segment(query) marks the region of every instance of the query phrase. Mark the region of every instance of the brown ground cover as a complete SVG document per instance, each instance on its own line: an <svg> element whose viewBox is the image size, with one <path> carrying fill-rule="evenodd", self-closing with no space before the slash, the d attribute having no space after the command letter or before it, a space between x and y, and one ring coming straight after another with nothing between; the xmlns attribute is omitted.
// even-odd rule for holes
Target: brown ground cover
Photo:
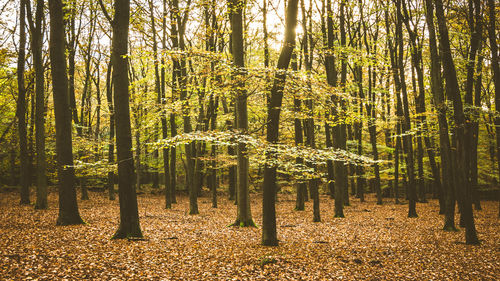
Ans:
<svg viewBox="0 0 500 281"><path fill-rule="evenodd" d="M219 208L213 209L208 197L199 198L200 215L193 216L187 215L188 205L187 196L178 196L178 203L170 210L164 209L164 197L159 195L142 195L138 196L141 225L146 241L110 240L118 224L118 201L109 201L104 193L90 192L90 201L79 201L80 211L87 225L56 227L57 209L57 194L52 192L49 196L50 210L37 211L31 206L19 206L17 193L0 193L0 280L21 280L28 279L57 280L61 279L126 280L341 280L494 280L500 278L500 232L497 202L483 202L483 210L475 212L477 230L482 242L480 246L464 245L464 232L445 232L441 230L443 219L438 213L437 201L417 205L419 218L407 219L407 205L396 205L386 198L384 206L376 206L374 196L367 196L367 202L360 203L358 199L351 198L351 206L344 208L346 218L333 219L333 201L325 196L321 197L321 223L312 223L312 202L306 202L306 211L294 211L294 195L279 195L277 210L279 247L260 246L261 228L226 227L236 218L236 207L224 197L219 199ZM255 222L260 226L261 216L261 194L252 194L252 210Z"/></svg>

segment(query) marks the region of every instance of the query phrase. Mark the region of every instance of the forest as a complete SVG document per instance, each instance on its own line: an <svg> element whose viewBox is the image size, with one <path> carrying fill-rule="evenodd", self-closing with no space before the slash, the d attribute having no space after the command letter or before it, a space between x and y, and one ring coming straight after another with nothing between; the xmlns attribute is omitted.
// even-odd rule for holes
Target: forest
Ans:
<svg viewBox="0 0 500 281"><path fill-rule="evenodd" d="M0 280L76 280L80 279L163 280L496 280L500 274L500 21L500 2L491 0L107 0L0 0Z"/></svg>

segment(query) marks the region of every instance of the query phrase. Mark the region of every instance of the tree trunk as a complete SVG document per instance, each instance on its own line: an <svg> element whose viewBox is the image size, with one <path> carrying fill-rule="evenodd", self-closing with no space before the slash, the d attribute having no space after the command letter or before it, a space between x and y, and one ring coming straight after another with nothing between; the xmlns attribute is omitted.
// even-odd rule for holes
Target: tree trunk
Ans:
<svg viewBox="0 0 500 281"><path fill-rule="evenodd" d="M344 215L343 211L344 201L348 199L349 194L345 192L348 188L347 179L347 166L342 161L334 161L334 176L335 180L334 189L335 200L334 205L334 217L342 218ZM335 125L333 129L334 137L333 146L337 149L346 149L346 124ZM333 23L331 7L331 1L327 0L327 11L328 15L327 20L327 47L333 51ZM340 44L344 49L346 45L345 14L345 7L346 1L342 0L340 4ZM336 86L337 82L334 57L332 56L325 59L325 63L328 62L325 66L331 70L327 72L327 78L331 86ZM341 51L341 86L344 92L346 89L347 70L346 55L344 50ZM342 100L337 102L335 106L340 109L334 111L338 114L343 109L340 105L346 103ZM354 190L353 186L350 187ZM331 73L329 78L329 73Z"/></svg>
<svg viewBox="0 0 500 281"><path fill-rule="evenodd" d="M459 191L459 196L461 200L462 208L466 230L466 244L480 244L475 227L471 200L470 196L471 192L465 172L465 167L464 167L466 147L465 146L465 137L466 133L464 132L465 120L455 66L452 58L450 44L442 0L435 0L436 10L436 14L440 37L439 35L440 48L444 70L444 77L446 80L446 94L451 97L453 102L456 139L457 144L456 159L457 166L456 171L456 178L458 183L457 187Z"/></svg>
<svg viewBox="0 0 500 281"><path fill-rule="evenodd" d="M26 36L26 0L20 0L20 12L19 25L20 29L19 38L19 46L17 66L18 97L17 102L18 133L19 135L20 161L20 204L30 204L30 192L29 188L31 175L29 175L29 159L27 143L26 105L26 93L24 77L25 66Z"/></svg>
<svg viewBox="0 0 500 281"><path fill-rule="evenodd" d="M183 56L179 59L174 58L174 72L176 72L176 77L178 85L177 88L182 102L183 122L183 127L184 133L191 133L192 129L191 118L190 119L187 86L187 81L186 58ZM197 201L198 193L197 187L194 182L195 172L195 142L190 142L184 145L187 165L186 166L186 183L189 193L189 214L199 214ZM184 36L185 26L185 22L187 19L189 8L185 11L184 17L180 17L180 12L178 0L172 0L171 17L172 27L176 25L175 29L172 29L172 46L183 51L185 50Z"/></svg>
<svg viewBox="0 0 500 281"><path fill-rule="evenodd" d="M174 0L169 2L170 15L171 29L170 37L172 44L172 49L179 48L179 38L180 34L177 26L179 14L178 1ZM172 103L174 103L180 95L180 93L183 81L180 61L173 57L172 82ZM173 145L170 149L170 179L171 199L172 203L176 203L176 199L175 192L177 188L177 175L176 173L177 147ZM170 129L170 133L171 137L177 136L176 114L171 112L169 117Z"/></svg>
<svg viewBox="0 0 500 281"><path fill-rule="evenodd" d="M296 146L301 146L303 143L303 132L302 123L300 118L298 118L298 115L301 111L301 101L298 97L294 97L294 112L296 115L294 119L294 141ZM307 187L305 179L300 178L298 183L296 185L296 205L295 210L299 211L303 211L305 207L305 196L307 192ZM295 52L293 55L291 65L293 71L297 71L298 69L297 61ZM296 157L296 164L300 166L304 165L304 161L302 157Z"/></svg>
<svg viewBox="0 0 500 281"><path fill-rule="evenodd" d="M165 205L166 209L170 209L173 201L174 192L172 189L172 182L171 177L175 177L175 173L171 176L170 159L171 161L170 148L163 148L163 155L164 177L165 193ZM161 101L162 109L166 104L166 82L165 63L165 59L162 53L161 60ZM163 0L162 32L162 47L165 52L166 49L166 31L167 9L167 1ZM164 139L168 137L167 118L167 113L165 109L161 113L162 136Z"/></svg>
<svg viewBox="0 0 500 281"><path fill-rule="evenodd" d="M436 109L437 107L439 130L442 177L442 187L444 195L444 207L445 221L444 230L456 230L454 221L455 209L455 205L454 192L452 184L453 172L451 161L451 147L446 112L447 110L444 95L443 84L441 74L441 63L438 53L434 21L434 7L431 0L426 0L426 19L429 35L429 43L431 59L431 66L430 70L431 74L431 89L434 99Z"/></svg>
<svg viewBox="0 0 500 281"><path fill-rule="evenodd" d="M129 93L128 60L126 56L128 52L129 19L130 11L130 0L115 0L115 14L113 24L112 57L114 89L117 152L118 170L118 181L120 208L120 226L112 238L119 239L133 237L142 237L139 221L137 198L133 183L134 179L134 165L132 151L132 139L130 119L129 98Z"/></svg>
<svg viewBox="0 0 500 281"><path fill-rule="evenodd" d="M106 95L108 107L110 114L109 120L110 120L109 128L108 151L108 165L112 165L114 162L114 146L115 124L115 118L113 102L112 91L113 82L112 79L112 65L111 60L108 65L106 76ZM109 200L115 200L114 183L115 178L113 169L109 169L108 174L107 182L108 196Z"/></svg>
<svg viewBox="0 0 500 281"><path fill-rule="evenodd" d="M403 133L405 134L403 137L403 148L406 154L405 160L408 177L408 182L409 186L408 191L409 206L408 217L417 217L416 208L416 188L414 166L412 137L409 133L411 129L411 125L409 113L409 107L405 77L404 60L403 52L404 50L403 39L401 4L402 0L397 0L396 3L397 14L396 35L396 48L398 48L398 57L396 58L398 62L399 82L400 91L402 94L402 101L404 110L403 112L404 116L402 124L403 124Z"/></svg>
<svg viewBox="0 0 500 281"><path fill-rule="evenodd" d="M50 20L50 39L49 44L54 102L54 110L56 130L56 145L59 198L59 215L57 221L57 225L64 225L81 224L83 221L79 214L76 196L72 149L71 118L68 96L68 83L66 69L64 22L63 4L61 0L49 0Z"/></svg>
<svg viewBox="0 0 500 281"><path fill-rule="evenodd" d="M304 33L303 42L303 50L304 62L307 78L307 88L305 104L307 112L307 118L304 122L304 132L306 136L306 145L313 149L315 148L315 129L314 118L313 101L311 97L312 93L311 79L313 46L311 38L311 29L309 24L312 22L311 15L311 6L307 12L304 3L305 0L301 0L302 21ZM317 169L315 164L309 161L306 161L306 165L314 171L313 178L309 179L308 185L313 201L313 222L321 222L320 213L318 183L318 179L316 173Z"/></svg>
<svg viewBox="0 0 500 281"><path fill-rule="evenodd" d="M243 11L245 7L243 0L233 0L229 2L229 8L231 12L232 46L233 63L235 68L233 76L236 98L236 106L237 118L236 127L238 131L237 133L243 135L247 134L248 128L247 95L245 88L245 81L246 72L244 62L243 19ZM237 148L237 188L238 192L237 201L237 217L234 226L255 226L251 214L250 200L248 183L249 169L249 164L247 148L244 142L238 141Z"/></svg>
<svg viewBox="0 0 500 281"><path fill-rule="evenodd" d="M297 23L298 0L289 0L286 11L285 34L285 40L278 60L277 69L273 81L273 85L271 89L268 110L266 139L269 144L276 145L278 140L279 132L279 120L285 83L286 79L286 74L295 45L295 30ZM276 232L276 212L275 208L276 192L277 187L276 182L276 166L270 163L278 156L269 149L266 153L267 160L264 170L263 197L262 244L266 246L274 246L278 244Z"/></svg>
<svg viewBox="0 0 500 281"><path fill-rule="evenodd" d="M497 152L498 169L499 183L500 181L500 116L498 113L500 113L500 75L499 58L496 32L495 21L496 17L495 2L494 0L488 0L489 16L489 22L488 31L490 46L492 57L492 66L493 78L495 89L495 111L497 112L495 119L496 134ZM498 195L499 205L499 218L500 216L500 190Z"/></svg>
<svg viewBox="0 0 500 281"><path fill-rule="evenodd" d="M67 2L70 4L68 8L68 35L67 44L66 48L68 56L68 72L69 94L69 105L71 109L72 118L75 125L78 136L82 134L82 129L81 125L79 121L78 112L76 104L75 89L75 61L76 49L78 45L79 36L80 32L75 30L76 26L76 0L71 0Z"/></svg>
<svg viewBox="0 0 500 281"><path fill-rule="evenodd" d="M472 139L471 166L471 181L473 192L473 199L476 210L481 210L481 207L478 189L479 189L478 182L478 154L479 132L479 126L480 114L479 109L481 106L482 82L482 71L484 56L481 51L482 47L481 43L477 65L477 71L478 75L475 82L474 112L472 128L473 132L472 135Z"/></svg>
<svg viewBox="0 0 500 281"><path fill-rule="evenodd" d="M477 179L477 145L478 135L475 128L476 110L473 106L477 103L480 107L480 101L476 100L474 104L474 89L476 73L480 74L476 68L476 57L481 52L482 44L482 13L480 0L468 0L469 12L468 21L471 35L466 66L467 75L465 89L465 96L464 100L466 109L465 108L466 127L465 146L468 148L465 153L465 166L467 179L471 187L472 200L477 203L476 197Z"/></svg>
<svg viewBox="0 0 500 281"><path fill-rule="evenodd" d="M42 0L37 2L34 22L31 12L30 0L26 2L26 10L28 14L28 20L31 32L31 42L33 58L33 63L35 71L35 129L36 157L36 198L35 209L48 209L47 196L46 161L45 150L45 99L44 88L45 84L44 69L42 55L42 40L43 42L42 28L44 1Z"/></svg>

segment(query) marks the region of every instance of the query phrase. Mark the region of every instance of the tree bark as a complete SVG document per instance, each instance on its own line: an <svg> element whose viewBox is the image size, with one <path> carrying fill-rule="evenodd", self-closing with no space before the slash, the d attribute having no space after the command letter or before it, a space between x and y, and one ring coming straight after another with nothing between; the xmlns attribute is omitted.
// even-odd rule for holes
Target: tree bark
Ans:
<svg viewBox="0 0 500 281"><path fill-rule="evenodd" d="M288 68L295 45L295 28L297 24L298 0L289 0L286 11L285 34L285 40L278 60L277 69L273 81L273 85L271 89L267 120L267 127L266 140L271 145L276 145L278 140L279 132L279 120L286 77L286 71ZM278 156L273 152L271 147L266 153L267 160L264 170L263 197L262 244L266 246L274 246L278 245L278 241L276 231L276 212L275 208L276 192L277 187L276 182L276 166L270 163Z"/></svg>
<svg viewBox="0 0 500 281"><path fill-rule="evenodd" d="M478 135L475 128L476 110L474 107L477 103L480 107L480 100L474 99L474 88L476 80L475 77L481 72L477 72L478 68L476 68L476 58L481 50L482 40L482 13L480 0L468 0L469 14L468 19L471 36L466 65L466 71L467 71L465 87L465 96L464 100L465 104L466 132L465 146L471 149L466 149L465 158L465 166L467 179L470 185L474 203L479 203L476 196L477 182L477 147Z"/></svg>
<svg viewBox="0 0 500 281"><path fill-rule="evenodd" d="M30 204L30 192L29 188L30 182L29 180L31 176L29 173L29 160L27 138L26 109L26 99L25 78L24 74L25 70L26 42L26 0L20 0L19 27L20 28L19 35L19 47L17 65L17 77L18 89L17 110L16 112L18 120L18 128L20 156L20 203L24 205Z"/></svg>
<svg viewBox="0 0 500 281"><path fill-rule="evenodd" d="M137 200L137 196L133 185L134 179L134 166L132 150L132 137L130 120L129 97L129 93L128 60L126 56L128 51L129 18L130 14L130 0L115 0L115 13L113 23L112 57L113 71L115 110L116 132L117 159L118 163L118 180L120 211L120 224L118 229L112 239L120 239L132 237L142 237L142 233L140 227Z"/></svg>
<svg viewBox="0 0 500 281"><path fill-rule="evenodd" d="M453 102L456 139L457 146L456 157L456 177L458 185L459 196L462 206L462 216L464 216L464 220L466 231L466 244L478 245L479 241L475 227L471 199L471 192L464 165L466 152L465 139L466 132L464 132L465 126L465 120L456 71L451 52L450 44L442 0L435 0L437 22L440 35L439 38L439 45L442 57L441 59L444 67L444 77L446 80L446 94L451 97Z"/></svg>
<svg viewBox="0 0 500 281"><path fill-rule="evenodd" d="M402 101L404 110L403 113L404 118L402 123L404 136L403 137L403 148L406 154L405 160L408 177L408 181L409 187L408 192L409 206L408 217L417 217L416 208L416 189L414 165L412 136L410 135L411 125L409 113L409 107L405 77L404 60L403 52L404 50L402 24L403 24L402 19L401 4L402 0L397 0L396 3L397 16L396 33L396 47L399 49L397 54L399 81L400 91L402 94Z"/></svg>
<svg viewBox="0 0 500 281"><path fill-rule="evenodd" d="M243 20L243 13L245 6L244 1L240 0L231 0L228 4L231 12L232 48L234 71L233 77L234 81L234 89L236 96L236 106L237 118L236 126L238 134L242 136L247 134L248 129L247 94L245 87L245 81L246 73L244 61ZM249 169L249 164L247 148L245 143L239 140L237 146L237 188L238 192L237 201L237 217L234 226L255 226L251 214L250 200L248 183Z"/></svg>
<svg viewBox="0 0 500 281"><path fill-rule="evenodd" d="M54 94L54 110L56 130L56 145L59 199L59 213L57 221L57 225L65 225L82 224L83 222L79 214L76 196L72 149L72 138L71 115L68 97L68 82L66 68L64 22L63 4L61 0L49 0L50 22L50 35L49 48L51 65L53 96Z"/></svg>
<svg viewBox="0 0 500 281"><path fill-rule="evenodd" d="M489 20L488 31L490 46L491 51L493 79L495 87L495 109L496 113L495 122L496 132L497 154L498 172L499 180L500 182L500 114L500 72L499 61L498 46L496 34L495 19L496 19L495 0L488 0ZM500 190L498 195L499 205L499 218L500 216Z"/></svg>
<svg viewBox="0 0 500 281"><path fill-rule="evenodd" d="M301 101L298 97L294 97L294 112L296 115L294 119L294 141L296 146L300 146L303 145L303 131L301 119L297 116L301 111ZM296 205L295 210L299 211L303 211L305 207L305 196L307 192L307 185L304 179L299 179L299 181L296 185ZM294 52L291 65L293 71L297 71L298 69L296 54ZM304 159L301 157L296 157L296 164L300 167L302 167L304 163Z"/></svg>
<svg viewBox="0 0 500 281"><path fill-rule="evenodd" d="M73 120L76 127L77 133L80 136L82 133L82 129L81 125L79 121L78 112L76 104L75 89L75 59L77 43L79 39L79 29L77 33L75 29L76 19L76 0L69 0L70 6L68 10L69 12L68 25L68 43L66 47L68 55L68 66L69 98L69 107L70 105Z"/></svg>
<svg viewBox="0 0 500 281"><path fill-rule="evenodd" d="M112 86L113 88L112 73L113 69L112 64L110 59L107 70L106 77L106 95L109 113L110 113L109 120L110 120L109 127L108 152L108 165L112 165L114 162L114 152L115 122L115 118L113 102ZM108 196L109 200L115 200L115 195L114 186L115 176L114 169L112 168L108 171L107 186L108 192Z"/></svg>
<svg viewBox="0 0 500 281"><path fill-rule="evenodd" d="M44 88L45 84L44 69L42 55L42 43L43 39L42 30L42 23L44 15L43 10L45 1L41 0L37 2L34 22L31 12L30 0L26 2L26 8L28 15L28 20L31 32L31 42L33 58L33 63L35 71L35 134L36 156L36 198L35 209L48 209L47 196L46 161L45 150L45 99Z"/></svg>

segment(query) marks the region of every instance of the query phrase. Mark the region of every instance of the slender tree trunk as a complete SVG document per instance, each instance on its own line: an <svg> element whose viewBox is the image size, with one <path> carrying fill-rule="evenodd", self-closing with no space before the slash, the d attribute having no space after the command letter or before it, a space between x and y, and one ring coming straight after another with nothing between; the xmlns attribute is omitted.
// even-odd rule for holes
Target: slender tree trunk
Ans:
<svg viewBox="0 0 500 281"><path fill-rule="evenodd" d="M112 91L113 84L112 77L112 64L110 59L110 63L108 65L106 76L106 95L109 113L110 113L109 119L110 121L109 128L108 151L108 165L112 165L114 162L114 152L115 118ZM108 172L107 185L108 192L108 196L109 200L115 200L114 181L115 181L114 170L112 167Z"/></svg>
<svg viewBox="0 0 500 281"><path fill-rule="evenodd" d="M445 221L444 230L456 230L454 221L455 209L455 205L454 192L452 184L453 172L451 161L451 148L446 111L446 102L444 96L443 84L441 74L441 62L438 54L437 43L434 22L434 7L431 0L426 0L426 19L429 35L429 43L431 59L431 66L430 70L431 74L431 88L438 114L441 164L442 172L442 188L444 192L444 207Z"/></svg>
<svg viewBox="0 0 500 281"><path fill-rule="evenodd" d="M379 26L377 25L370 42L368 41L367 36L368 31L365 31L364 38L366 48L369 54L371 52L370 60L373 61L374 66L369 65L368 72L368 102L366 105L366 109L368 116L368 127L373 157L375 161L379 160L379 153L377 145L376 110L375 110L377 101L376 96L377 92L376 88L377 80L377 68L378 70L377 62L375 58L377 51L377 45L372 42L378 42ZM377 198L377 205L383 205L380 174L380 168L378 162L373 164L373 171L375 176L374 181L374 186ZM367 30L366 23L364 20L364 16L362 16L363 20L363 29ZM380 83L383 84L383 77L381 73L380 78ZM379 13L376 16L376 21L379 22ZM382 110L385 111L385 106L382 102Z"/></svg>
<svg viewBox="0 0 500 281"><path fill-rule="evenodd" d="M130 119L129 98L129 93L128 60L126 56L128 52L129 19L130 13L130 0L115 0L115 13L113 23L112 57L113 71L115 110L116 132L117 157L118 165L118 181L120 208L120 226L112 238L119 239L133 237L142 237L139 221L137 198L133 183L134 177L134 165L132 151L132 139Z"/></svg>
<svg viewBox="0 0 500 281"><path fill-rule="evenodd" d="M288 68L295 45L295 29L297 24L298 0L289 0L286 11L285 34L285 40L278 60L277 69L273 81L273 85L271 89L268 109L267 124L267 132L266 139L269 144L276 145L278 140L279 132L279 120L284 88L286 79L286 71ZM276 182L276 166L269 163L278 156L269 149L266 153L267 161L264 170L263 197L262 244L266 246L274 246L278 244L276 229L276 213L275 209L276 191L277 187Z"/></svg>
<svg viewBox="0 0 500 281"><path fill-rule="evenodd" d="M484 56L482 52L482 43L479 49L479 55L477 65L477 71L478 75L475 82L475 86L474 93L475 91L474 104L473 119L472 130L473 130L472 137L473 145L472 143L471 162L471 182L473 190L473 199L476 210L481 210L481 207L478 189L479 189L478 182L478 154L479 132L479 126L480 114L479 109L481 106L482 82L482 71Z"/></svg>
<svg viewBox="0 0 500 281"><path fill-rule="evenodd" d="M264 67L267 69L269 66L270 61L269 46L268 40L269 34L268 36L267 21L267 4L269 0L263 0L263 6L262 10L263 18L263 30L264 50Z"/></svg>
<svg viewBox="0 0 500 281"><path fill-rule="evenodd" d="M76 26L75 20L76 16L76 0L71 0L67 2L71 5L68 10L69 11L68 28L69 28L68 35L68 43L66 47L68 55L68 71L69 93L69 105L71 109L72 118L76 127L77 134L81 136L82 132L82 128L79 121L78 112L76 104L75 89L75 59L77 43L79 35L75 30Z"/></svg>
<svg viewBox="0 0 500 281"><path fill-rule="evenodd" d="M17 66L17 77L18 89L17 110L19 142L20 154L20 204L30 204L30 192L29 188L31 175L29 175L29 160L27 142L26 106L26 99L25 78L24 74L25 70L26 34L26 0L20 0L19 26L20 30L19 37L19 46Z"/></svg>
<svg viewBox="0 0 500 281"><path fill-rule="evenodd" d="M342 161L334 161L334 176L335 180L334 189L335 200L334 205L334 217L340 218L344 217L343 208L345 199L348 199L349 194L344 192L348 189L347 178L347 167ZM333 146L338 149L346 149L346 136L345 132L346 128L345 124L337 125L333 128L335 138L334 136ZM331 1L327 0L327 11L328 15L327 20L327 46L329 50L333 51L333 23L331 5ZM325 65L330 71L327 70L327 80L331 86L336 86L337 82L334 57L330 56L325 59ZM345 14L345 7L346 1L342 0L340 3L340 44L344 49L346 45ZM342 48L341 57L341 86L344 92L346 89L346 80L347 74L346 59L346 53ZM343 100L334 105L338 107L345 101ZM338 108L341 110L335 110L335 114L341 112L342 108Z"/></svg>
<svg viewBox="0 0 500 281"><path fill-rule="evenodd" d="M245 89L245 81L246 72L244 62L243 19L243 13L245 6L244 1L240 0L233 0L229 2L229 8L231 12L232 46L233 64L235 68L233 76L236 95L236 103L237 121L236 126L239 134L243 135L247 134L248 128L247 97L247 93ZM237 148L237 187L238 191L237 202L237 217L234 226L255 226L251 214L249 190L248 184L249 178L249 164L247 148L244 142L238 141Z"/></svg>
<svg viewBox="0 0 500 281"><path fill-rule="evenodd" d="M35 209L48 209L47 196L46 161L45 150L45 99L44 88L45 84L44 69L42 55L42 40L43 42L42 28L44 1L42 0L37 1L34 22L31 12L30 0L26 2L26 10L28 14L28 20L31 32L31 42L33 58L33 62L35 71L35 132L36 154L36 198Z"/></svg>
<svg viewBox="0 0 500 281"><path fill-rule="evenodd" d="M456 176L458 183L459 196L461 200L462 208L466 230L466 244L480 244L475 227L471 200L470 196L471 192L465 172L465 167L464 167L466 147L465 146L465 137L466 133L464 132L465 120L455 67L451 53L450 44L442 0L435 0L437 21L440 35L439 39L443 65L444 69L444 77L446 80L446 94L451 97L453 102L456 139L457 143Z"/></svg>
<svg viewBox="0 0 500 281"><path fill-rule="evenodd" d="M296 146L301 146L303 143L303 131L301 119L297 116L300 114L302 106L301 105L301 99L294 97L294 112L296 115L294 119L294 141ZM305 196L307 192L307 185L304 178L303 180L302 177L296 185L296 205L295 210L299 211L303 211L305 207ZM294 51L291 63L291 67L293 71L298 71L298 67L296 55ZM296 164L300 166L304 165L304 159L301 157L296 157Z"/></svg>
<svg viewBox="0 0 500 281"><path fill-rule="evenodd" d="M181 58L174 60L174 65L177 69L175 70L177 73L176 77L178 81L178 90L180 94L180 99L182 103L183 121L183 127L184 133L191 133L192 129L191 118L189 113L188 90L186 86L187 84L187 75L186 58L182 55ZM194 182L195 172L195 142L190 142L184 145L187 165L186 166L186 176L187 180L186 183L189 193L189 199L190 205L189 210L189 214L199 214L197 201L198 193L197 187ZM189 9L185 12L184 17L180 17L180 11L178 3L178 0L172 0L171 16L172 24L176 23L175 34L177 34L175 42L173 40L173 46L178 47L181 51L185 51L184 34L185 28L183 23L187 20L187 12Z"/></svg>
<svg viewBox="0 0 500 281"><path fill-rule="evenodd" d="M179 32L177 26L179 13L178 2L177 0L169 1L170 18L171 28L170 39L172 43L172 48L175 49L179 48ZM172 98L171 102L174 103L180 95L183 80L181 76L181 65L179 60L173 57L172 86ZM176 196L175 192L177 188L177 175L176 173L177 147L173 145L170 149L170 176L171 199L172 203L176 203ZM177 136L176 113L171 113L169 117L170 129L170 133L171 137Z"/></svg>
<svg viewBox="0 0 500 281"><path fill-rule="evenodd" d="M65 41L63 4L61 0L49 0L50 22L50 38L49 45L52 79L52 85L54 97L54 110L56 125L56 146L59 196L59 215L57 221L57 225L64 225L81 224L83 222L79 214L76 196L72 149L71 118L68 96L68 82L66 70Z"/></svg>
<svg viewBox="0 0 500 281"><path fill-rule="evenodd" d="M305 0L300 0L301 7L303 22L302 20L304 33L303 42L303 48L304 62L307 78L307 90L305 103L307 110L308 117L305 121L304 131L306 136L306 145L314 149L315 147L315 127L313 115L314 115L313 105L313 101L311 97L312 92L311 79L313 47L311 37L311 30L308 24L312 22L310 10L306 11L304 3ZM313 200L313 222L321 222L319 200L318 179L314 174L313 178L309 179L308 185L311 192L311 196ZM316 173L316 165L306 160L306 165Z"/></svg>
<svg viewBox="0 0 500 281"><path fill-rule="evenodd" d="M217 51L216 41L218 40L217 35L222 38L223 35L219 31L216 12L216 1L212 0L209 9L207 4L206 29L206 34L207 38L206 47L207 51L214 53ZM211 149L210 156L211 160L208 161L207 174L207 185L211 191L212 197L212 208L217 208L217 163L216 158L218 146L212 143L210 147ZM207 115L207 128L215 132L217 125L217 114L219 102L219 97L214 96L214 92L210 92L209 103ZM215 81L220 82L221 80L221 75L211 76L211 82ZM211 61L211 71L215 73L215 62ZM218 52L222 52L221 48Z"/></svg>
<svg viewBox="0 0 500 281"><path fill-rule="evenodd" d="M409 206L408 217L417 217L416 208L416 188L414 167L413 150L412 136L408 134L411 129L411 125L409 113L409 107L405 77L404 60L403 54L404 50L402 24L401 0L396 1L397 16L396 33L397 37L396 42L396 46L399 50L397 59L398 63L399 77L400 90L402 94L402 101L404 110L403 112L404 116L402 124L404 133L403 140L403 148L406 154L405 160L408 177L408 182L409 186L408 191Z"/></svg>
<svg viewBox="0 0 500 281"><path fill-rule="evenodd" d="M368 118L368 128L373 158L377 162L379 158L377 144L377 140L376 123L375 125L376 117L375 109L376 103L376 94L373 89L375 87L377 74L374 68L370 64L368 67L368 102L365 104ZM380 178L380 171L378 163L373 164L374 177L373 182L377 198L377 205L382 205L382 196ZM373 48L373 51L368 41L367 36L368 31L363 14L361 11L361 19L363 26L364 31L365 29L364 36L365 48L370 55L374 65L376 65L376 61L374 61L376 53L376 44ZM378 38L378 25L375 32L374 36L373 41L377 42ZM377 16L377 22L378 20L378 14ZM361 195L360 198L364 198Z"/></svg>
<svg viewBox="0 0 500 281"><path fill-rule="evenodd" d="M165 181L164 179L165 191L165 207L170 210L173 200L173 195L175 191L172 190L172 177L175 177L175 173L171 175L170 159L171 161L170 148L163 148L163 161L164 173ZM163 109L166 104L166 83L165 62L165 58L163 53L161 59L161 104ZM166 50L166 31L167 9L167 1L163 0L162 30L162 46L163 50ZM167 114L164 108L161 113L162 136L164 139L168 137L167 118Z"/></svg>
<svg viewBox="0 0 500 281"><path fill-rule="evenodd" d="M477 134L475 134L475 126L476 110L474 107L474 85L476 74L478 69L476 67L476 58L481 50L482 40L482 13L480 0L468 0L469 14L468 19L470 31L471 32L470 43L466 67L467 75L465 89L465 109L466 127L465 146L468 148L465 153L465 166L467 179L471 187L472 200L476 203L476 192L477 176L474 180L474 174L477 175ZM477 101L480 107L480 101Z"/></svg>
<svg viewBox="0 0 500 281"><path fill-rule="evenodd" d="M492 70L493 74L493 78L495 89L495 105L496 115L495 120L496 134L497 152L498 170L499 182L500 180L500 114L500 72L499 61L498 46L496 32L495 21L496 17L495 0L488 0L489 22L488 31L491 53ZM499 218L500 216L500 190L499 192L498 198L499 202Z"/></svg>

